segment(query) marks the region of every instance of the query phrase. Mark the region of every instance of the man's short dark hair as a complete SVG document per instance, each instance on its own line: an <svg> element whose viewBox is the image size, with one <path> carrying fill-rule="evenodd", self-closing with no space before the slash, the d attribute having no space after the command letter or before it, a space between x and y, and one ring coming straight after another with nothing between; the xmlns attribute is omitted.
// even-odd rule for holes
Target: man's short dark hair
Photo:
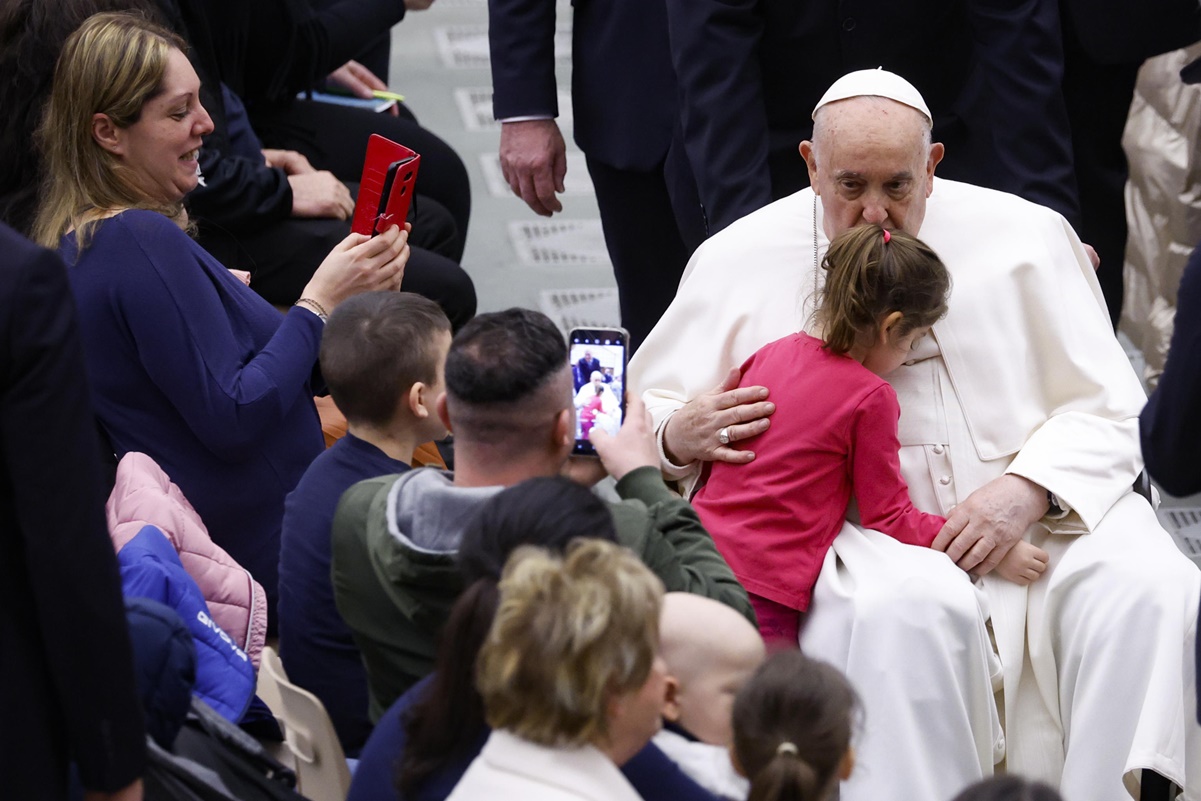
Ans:
<svg viewBox="0 0 1201 801"><path fill-rule="evenodd" d="M455 337L447 357L446 380L448 395L474 406L514 402L528 397L567 365L567 348L562 334L545 314L532 310L514 308L503 311L478 315L464 326Z"/></svg>
<svg viewBox="0 0 1201 801"><path fill-rule="evenodd" d="M383 427L393 419L400 399L417 382L432 384L436 381L438 362L441 356L436 346L439 333L451 331L450 322L440 307L430 299L408 292L380 291L360 294L342 302L330 316L324 330L320 352L321 370L334 401L350 423Z"/></svg>

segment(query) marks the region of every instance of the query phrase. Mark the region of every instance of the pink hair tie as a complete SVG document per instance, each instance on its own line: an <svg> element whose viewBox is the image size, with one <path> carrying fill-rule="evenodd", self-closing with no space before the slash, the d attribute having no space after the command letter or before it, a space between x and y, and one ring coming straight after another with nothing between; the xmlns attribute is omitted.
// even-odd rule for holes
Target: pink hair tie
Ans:
<svg viewBox="0 0 1201 801"><path fill-rule="evenodd" d="M885 244L889 243L891 239L891 235L888 229L883 229L883 239Z"/></svg>

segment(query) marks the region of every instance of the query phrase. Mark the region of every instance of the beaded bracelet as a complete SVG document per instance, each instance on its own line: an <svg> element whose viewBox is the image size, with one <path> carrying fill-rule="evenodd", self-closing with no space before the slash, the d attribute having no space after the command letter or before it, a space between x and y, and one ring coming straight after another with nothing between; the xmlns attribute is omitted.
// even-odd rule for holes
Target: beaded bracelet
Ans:
<svg viewBox="0 0 1201 801"><path fill-rule="evenodd" d="M319 317L323 323L328 321L328 314L325 308L318 302L310 298L302 297L296 301L294 305L301 305L303 304Z"/></svg>

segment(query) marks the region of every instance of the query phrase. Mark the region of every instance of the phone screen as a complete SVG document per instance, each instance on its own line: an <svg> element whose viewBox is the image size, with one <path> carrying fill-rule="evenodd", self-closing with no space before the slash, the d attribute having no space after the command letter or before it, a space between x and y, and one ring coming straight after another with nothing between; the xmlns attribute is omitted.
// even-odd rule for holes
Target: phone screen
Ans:
<svg viewBox="0 0 1201 801"><path fill-rule="evenodd" d="M574 328L569 334L569 355L573 378L574 395L573 400L576 412L576 432L574 454L596 454L588 438L593 428L600 428L615 435L623 422L625 411L625 374L628 357L628 333L619 328Z"/></svg>

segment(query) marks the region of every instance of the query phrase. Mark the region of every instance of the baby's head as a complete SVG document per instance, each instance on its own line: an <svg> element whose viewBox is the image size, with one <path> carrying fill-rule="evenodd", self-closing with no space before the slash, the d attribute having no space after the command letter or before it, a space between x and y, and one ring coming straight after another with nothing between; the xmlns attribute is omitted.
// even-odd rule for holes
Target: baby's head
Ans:
<svg viewBox="0 0 1201 801"><path fill-rule="evenodd" d="M898 347L903 344L906 352L914 339L946 314L950 283L949 273L935 252L920 240L901 230L890 231L875 223L846 230L832 241L823 260L826 277L817 314L826 346L832 353L845 354L879 345Z"/></svg>
<svg viewBox="0 0 1201 801"><path fill-rule="evenodd" d="M1029 780L1016 775L1008 775L989 778L965 788L952 801L1063 801L1062 796L1052 787L1043 783Z"/></svg>
<svg viewBox="0 0 1201 801"><path fill-rule="evenodd" d="M735 695L764 659L764 644L756 628L740 614L724 604L702 596L680 592L665 595L660 621L660 650L671 678L663 716L705 743L726 747L732 742L731 720Z"/></svg>
<svg viewBox="0 0 1201 801"><path fill-rule="evenodd" d="M854 765L851 737L859 701L847 679L833 666L806 657L798 650L784 650L770 656L740 690L734 704L732 760L736 769L751 781L750 798L771 801L784 798L817 801L828 798L839 780L849 778Z"/></svg>

